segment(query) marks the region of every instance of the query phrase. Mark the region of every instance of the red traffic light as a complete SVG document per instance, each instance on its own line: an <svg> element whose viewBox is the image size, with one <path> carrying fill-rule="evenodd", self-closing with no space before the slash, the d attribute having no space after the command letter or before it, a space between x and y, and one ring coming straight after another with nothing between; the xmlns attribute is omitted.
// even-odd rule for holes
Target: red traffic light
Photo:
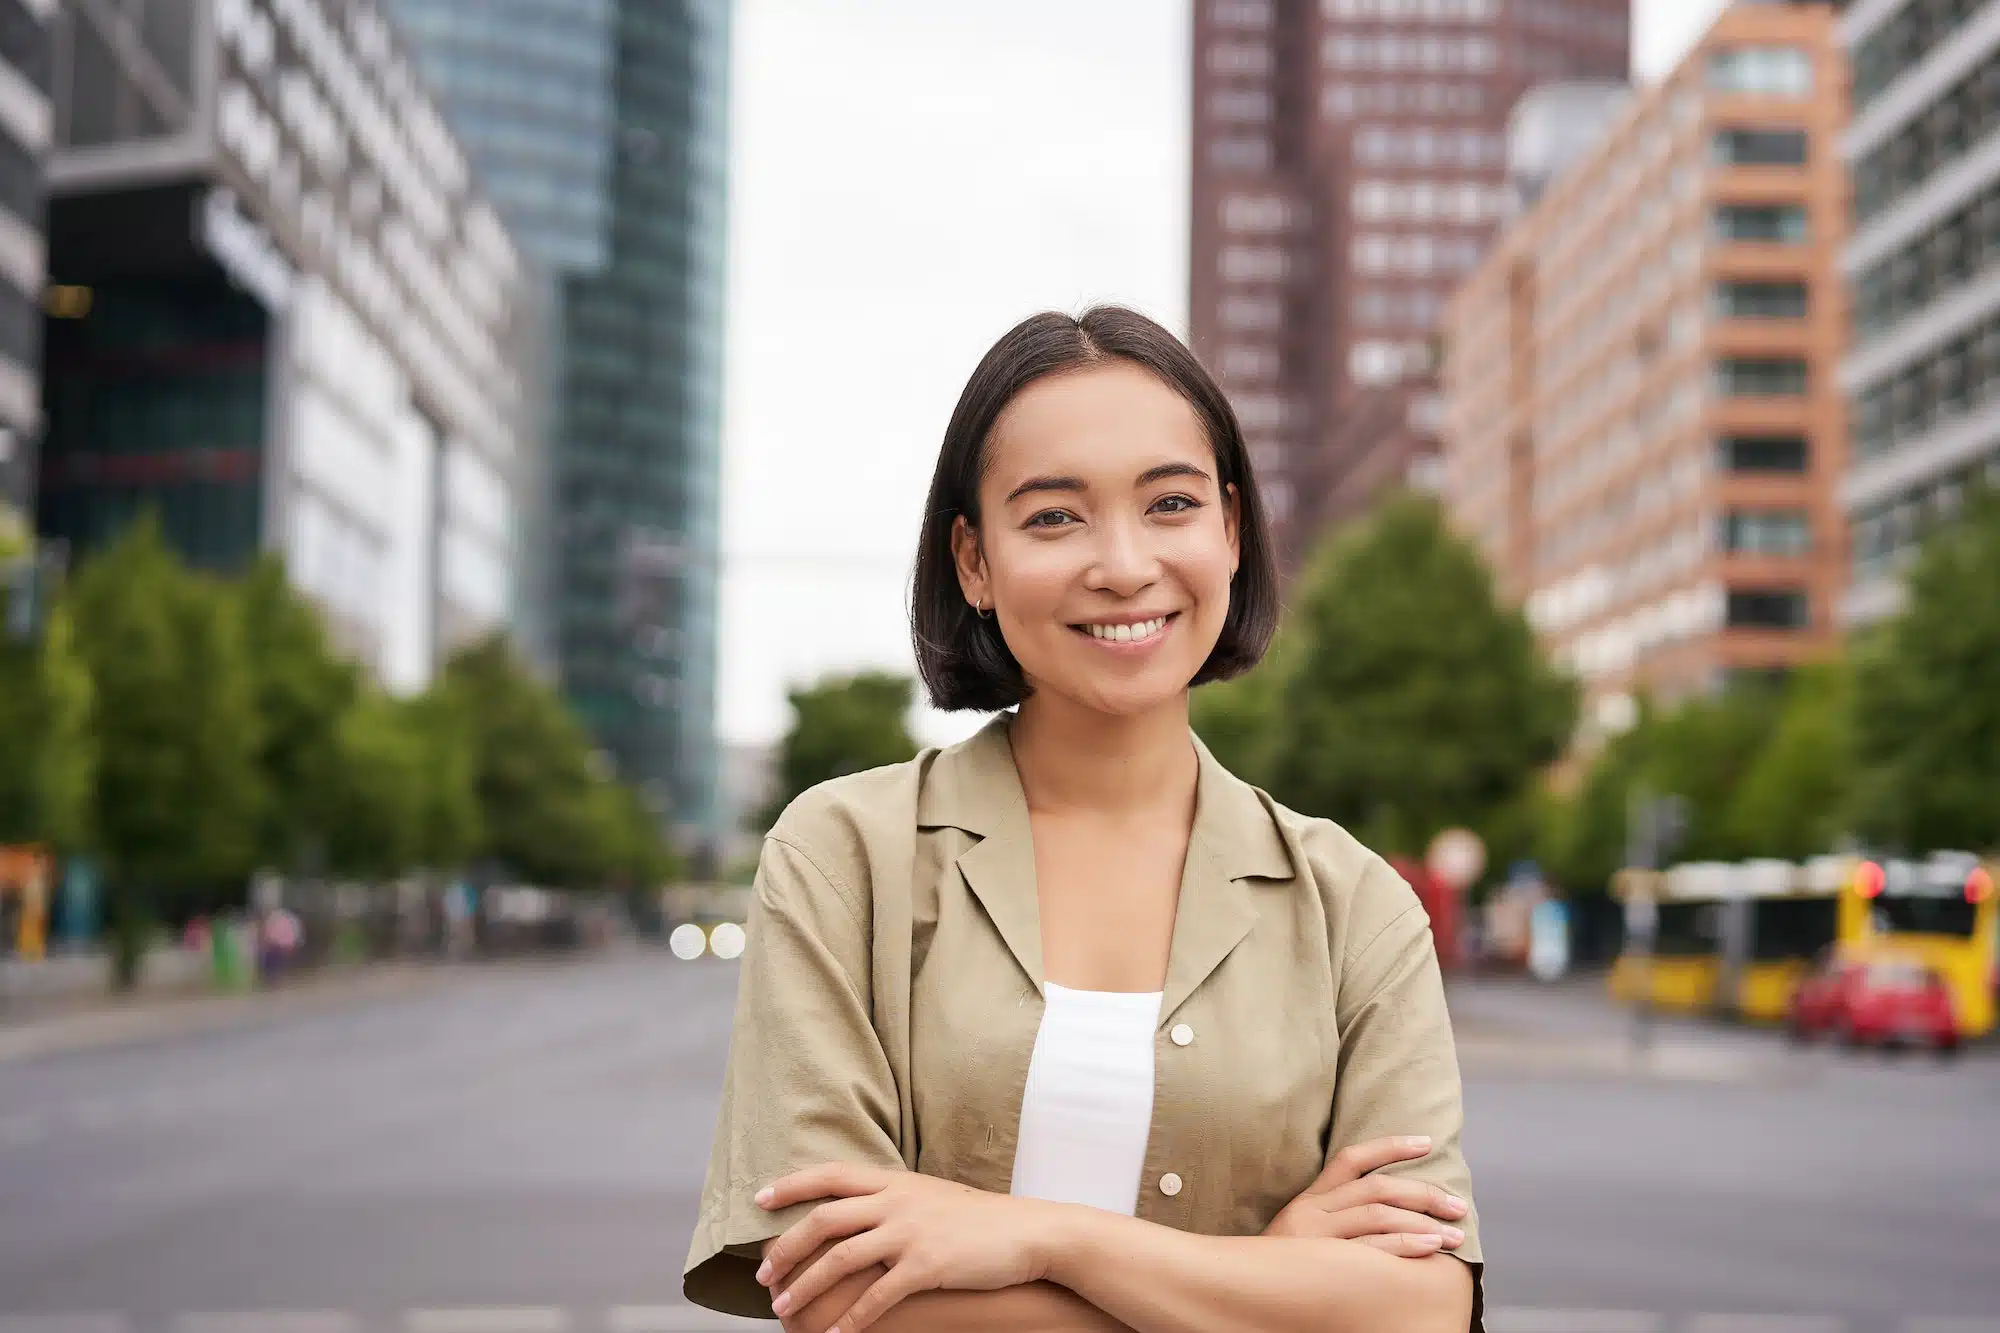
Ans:
<svg viewBox="0 0 2000 1333"><path fill-rule="evenodd" d="M1967 876L1964 887L1964 895L1967 902L1973 904L1979 904L1991 898L1994 893L1994 881L1990 872L1981 866L1973 869Z"/></svg>
<svg viewBox="0 0 2000 1333"><path fill-rule="evenodd" d="M1880 896L1886 886L1886 874L1882 866L1872 861L1865 861L1858 867L1855 876L1855 890L1862 898L1873 899Z"/></svg>

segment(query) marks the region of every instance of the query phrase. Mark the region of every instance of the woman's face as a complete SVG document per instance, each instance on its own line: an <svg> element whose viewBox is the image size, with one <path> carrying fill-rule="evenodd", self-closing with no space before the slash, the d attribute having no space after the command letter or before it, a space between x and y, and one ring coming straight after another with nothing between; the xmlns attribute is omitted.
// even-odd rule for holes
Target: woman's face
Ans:
<svg viewBox="0 0 2000 1333"><path fill-rule="evenodd" d="M1237 496L1222 490L1212 449L1196 412L1178 393L1139 365L1116 360L1038 381L1014 398L995 423L980 489L981 525L976 532L960 517L952 535L961 584L967 599L991 611L1031 686L1109 714L1132 715L1166 703L1185 691L1220 637L1238 558Z"/></svg>

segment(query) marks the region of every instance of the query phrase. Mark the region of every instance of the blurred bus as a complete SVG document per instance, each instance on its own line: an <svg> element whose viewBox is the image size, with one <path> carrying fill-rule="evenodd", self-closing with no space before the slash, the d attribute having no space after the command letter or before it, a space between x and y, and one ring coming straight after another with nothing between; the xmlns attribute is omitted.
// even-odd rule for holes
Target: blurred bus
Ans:
<svg viewBox="0 0 2000 1333"><path fill-rule="evenodd" d="M1980 1037L1994 1027L1996 972L2000 972L2000 902L1996 902L1996 865L1964 852L1939 852L1922 861L1893 860L1856 862L1847 878L1840 901L1839 946L1842 956L1857 961L1894 960L1916 963L1940 975L1950 993L1961 1037Z"/></svg>
<svg viewBox="0 0 2000 1333"><path fill-rule="evenodd" d="M1613 997L1629 1001L1647 993L1656 1007L1683 1012L1713 1010L1756 1022L1782 1022L1800 985L1821 962L1914 962L1937 972L1949 987L1963 1036L1977 1036L1994 1026L1996 969L2000 967L2000 904L1996 904L1995 867L1967 853L1939 853L1924 861L1875 862L1830 855L1799 864L1775 860L1684 864L1663 872L1624 870L1613 882L1621 902L1642 895L1656 904L1657 924L1652 957L1644 958L1629 939L1610 980Z"/></svg>
<svg viewBox="0 0 2000 1333"><path fill-rule="evenodd" d="M1611 971L1608 985L1613 998L1628 1002L1648 998L1653 1007L1674 1012L1702 1012L1713 1007L1721 974L1721 893L1713 864L1697 863L1660 871L1629 869L1619 871L1613 881L1613 895L1629 907L1636 899L1650 902L1654 921L1650 953L1640 953L1631 938Z"/></svg>

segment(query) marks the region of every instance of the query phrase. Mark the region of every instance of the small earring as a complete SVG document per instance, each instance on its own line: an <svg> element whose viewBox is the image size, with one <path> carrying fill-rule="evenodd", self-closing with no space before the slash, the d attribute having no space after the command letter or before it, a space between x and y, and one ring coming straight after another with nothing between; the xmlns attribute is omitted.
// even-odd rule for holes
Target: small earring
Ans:
<svg viewBox="0 0 2000 1333"><path fill-rule="evenodd" d="M977 601L973 604L976 615L982 619L992 619L993 613L985 608L982 603Z"/></svg>

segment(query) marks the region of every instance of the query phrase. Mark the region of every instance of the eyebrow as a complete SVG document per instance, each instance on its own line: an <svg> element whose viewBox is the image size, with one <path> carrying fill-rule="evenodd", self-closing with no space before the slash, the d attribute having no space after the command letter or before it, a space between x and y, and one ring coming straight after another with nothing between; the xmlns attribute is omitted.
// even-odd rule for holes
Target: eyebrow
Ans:
<svg viewBox="0 0 2000 1333"><path fill-rule="evenodd" d="M1005 498L1005 502L1010 502L1024 495L1041 492L1079 493L1088 489L1082 478L1065 475L1032 477L1012 489ZM1154 466L1141 473L1135 480L1134 489L1141 489L1162 480L1177 477L1194 477L1213 481L1207 470L1186 462L1171 462Z"/></svg>

